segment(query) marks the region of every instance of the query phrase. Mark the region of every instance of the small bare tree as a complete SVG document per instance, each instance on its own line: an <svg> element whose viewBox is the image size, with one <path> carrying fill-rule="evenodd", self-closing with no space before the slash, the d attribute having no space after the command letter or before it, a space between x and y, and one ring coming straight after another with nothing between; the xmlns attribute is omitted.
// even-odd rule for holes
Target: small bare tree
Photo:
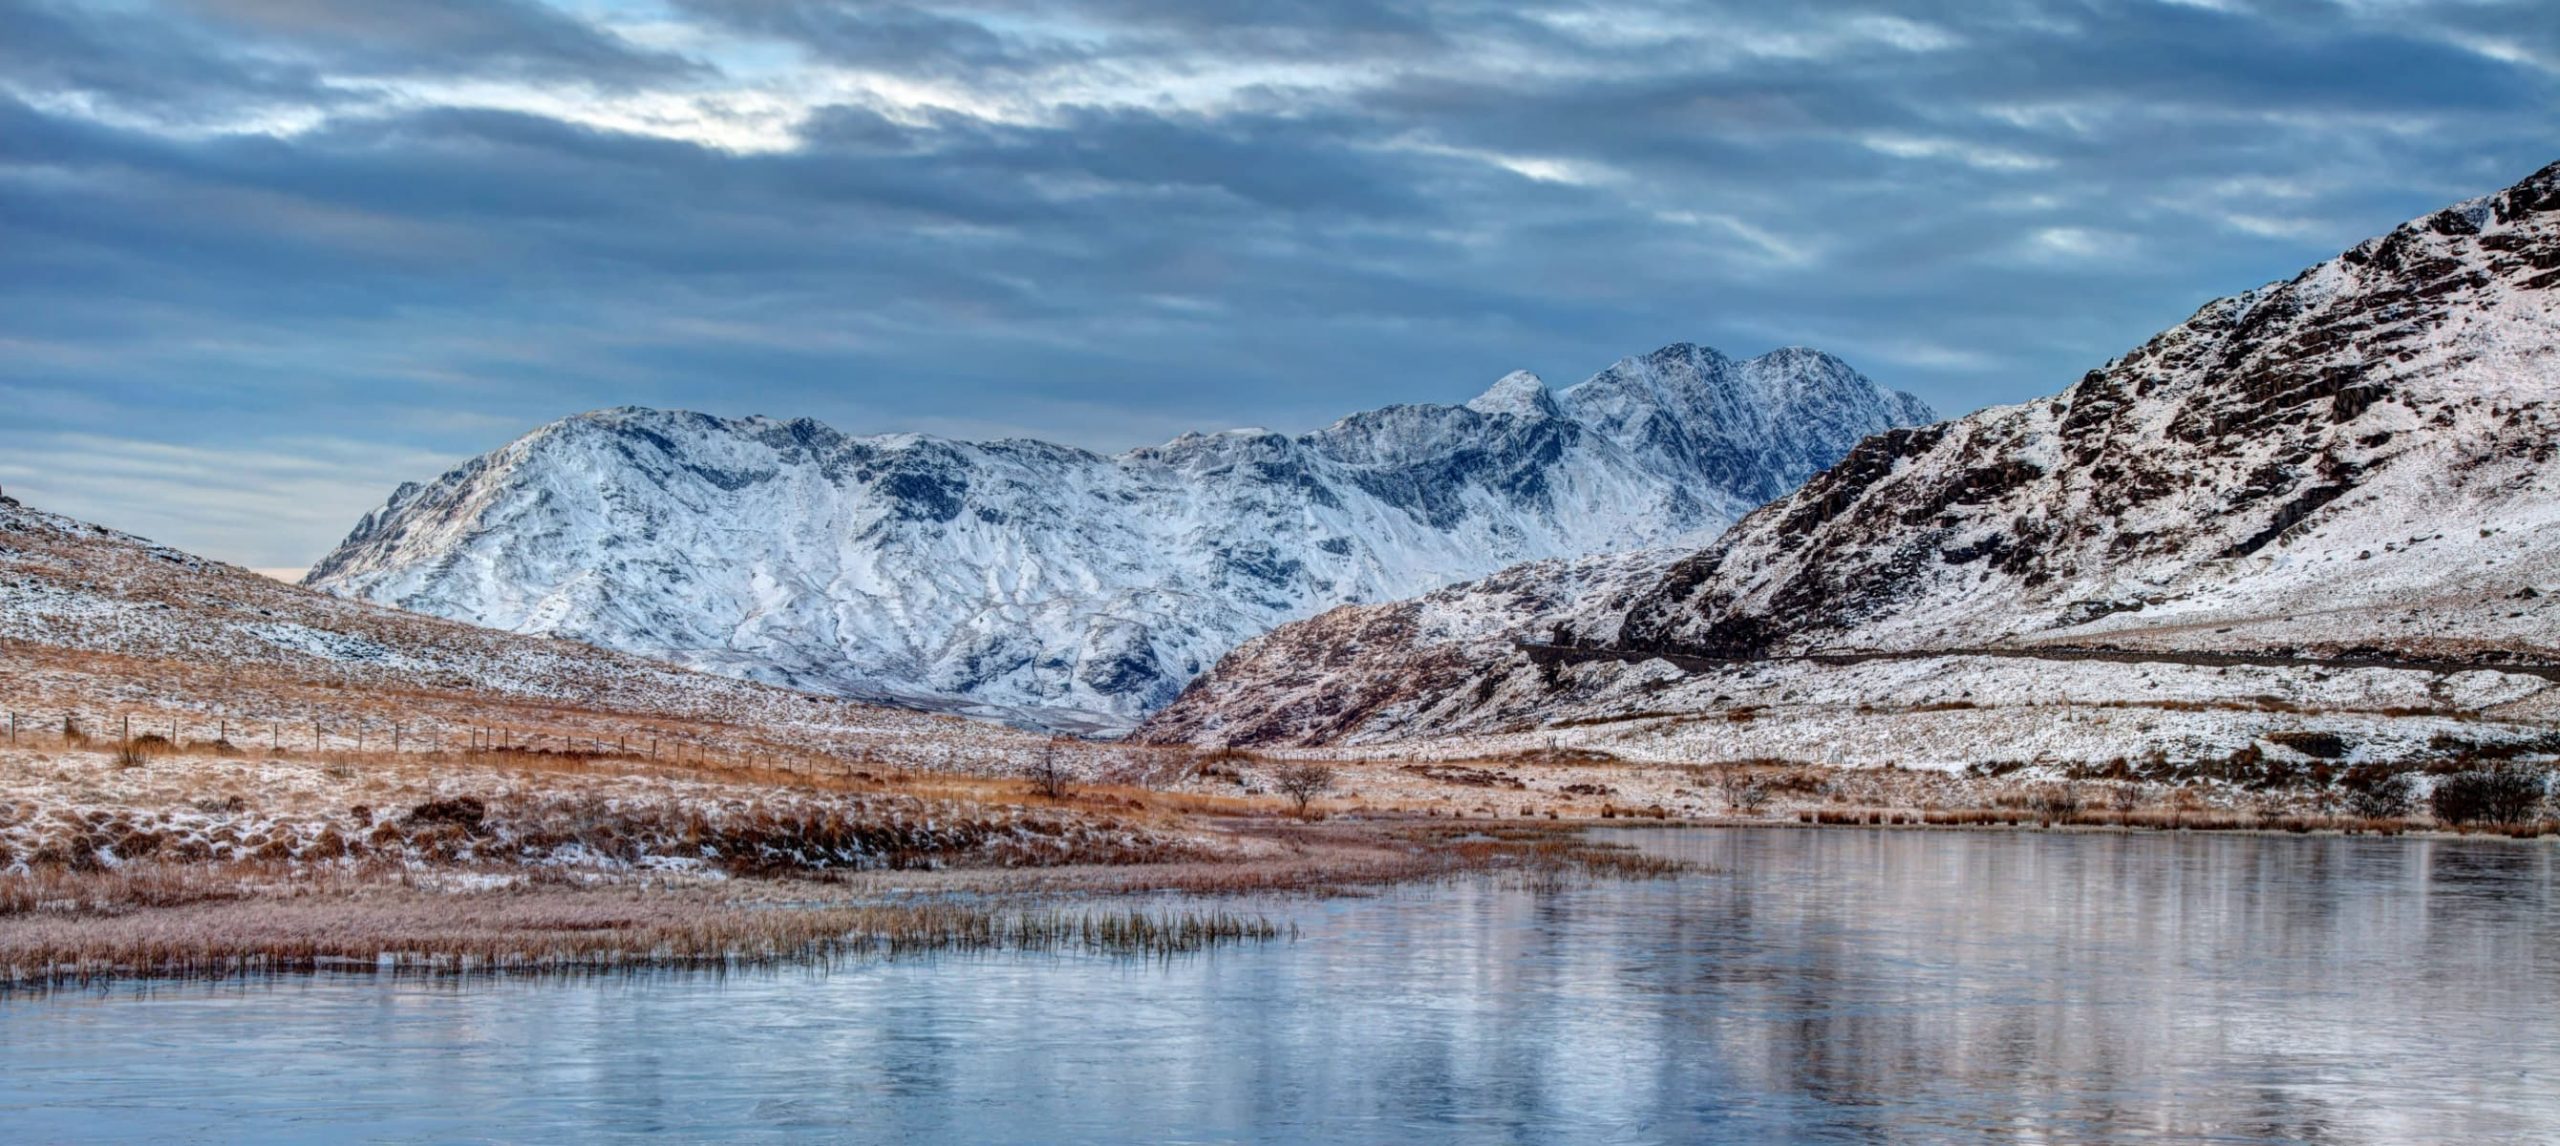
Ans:
<svg viewBox="0 0 2560 1146"><path fill-rule="evenodd" d="M1294 761L1277 766L1272 775L1275 788L1293 802L1297 814L1304 819L1313 800L1332 789L1338 779L1334 768L1329 764L1318 761Z"/></svg>
<svg viewBox="0 0 2560 1146"><path fill-rule="evenodd" d="M1717 777L1716 786L1728 808L1736 812L1756 814L1768 803L1769 795L1766 785L1740 765L1723 768Z"/></svg>
<svg viewBox="0 0 2560 1146"><path fill-rule="evenodd" d="M1065 736L1053 736L1044 745L1030 767L1029 776L1036 790L1042 795L1053 800L1063 799L1071 793L1073 778L1067 767L1066 751L1069 741Z"/></svg>

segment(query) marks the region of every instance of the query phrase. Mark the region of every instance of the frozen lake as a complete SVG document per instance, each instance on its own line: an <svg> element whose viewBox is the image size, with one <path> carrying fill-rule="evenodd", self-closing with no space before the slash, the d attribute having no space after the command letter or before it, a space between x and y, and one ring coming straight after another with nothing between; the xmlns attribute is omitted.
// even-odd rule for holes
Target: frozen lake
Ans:
<svg viewBox="0 0 2560 1146"><path fill-rule="evenodd" d="M905 1141L1972 1141L2490 1142L2560 1140L2560 936L2551 845L2502 841L1770 829L1629 831L1615 837L1712 868L1674 881L1531 891L1480 883L1258 908L1301 926L1302 939L1155 964L1078 956L943 957L771 975L445 981L347 976L73 992L0 1000L0 1137L10 1141L588 1141L630 1138Z"/></svg>

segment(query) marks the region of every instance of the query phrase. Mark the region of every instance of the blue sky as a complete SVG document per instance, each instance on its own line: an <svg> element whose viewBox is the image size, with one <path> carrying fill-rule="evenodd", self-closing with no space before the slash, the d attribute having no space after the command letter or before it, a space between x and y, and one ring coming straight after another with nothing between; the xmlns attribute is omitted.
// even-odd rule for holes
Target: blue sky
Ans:
<svg viewBox="0 0 2560 1146"><path fill-rule="evenodd" d="M1886 4L1212 0L985 0L945 5L736 0L346 0L0 0L0 483L33 501L259 568L307 564L388 492L563 414L623 403L820 418L847 430L1038 436L1112 451L1200 427L1308 428L1389 401L1459 401L1514 367L1569 383L1624 355L1687 339L1742 354L1813 344L1952 413L2053 391L2206 301L2291 272L2410 216L2506 185L2560 154L2560 5L2538 0L1973 0Z"/></svg>

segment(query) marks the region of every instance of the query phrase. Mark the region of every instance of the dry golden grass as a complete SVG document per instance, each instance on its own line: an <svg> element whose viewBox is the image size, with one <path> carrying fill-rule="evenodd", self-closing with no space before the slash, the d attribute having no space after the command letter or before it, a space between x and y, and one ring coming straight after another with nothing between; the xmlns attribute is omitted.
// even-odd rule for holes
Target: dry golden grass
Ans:
<svg viewBox="0 0 2560 1146"><path fill-rule="evenodd" d="M0 879L0 984L30 987L125 975L199 977L344 968L427 972L624 970L659 967L750 967L953 950L1082 950L1114 955L1167 956L1283 936L1268 921L1223 910L1058 910L1057 899L1159 890L1209 895L1338 894L1384 885L1492 875L1545 891L1578 879L1650 879L1683 871L1677 861L1583 840L1569 830L1530 825L1404 825L1378 829L1269 827L1294 852L1282 862L1190 861L1153 867L1106 863L1036 872L930 872L907 884L897 872L847 886L753 880L583 884L566 871L457 870L461 883L392 864L311 867L286 863L152 865L86 873L46 867ZM973 893L965 903L941 897L881 903L886 889ZM505 887L471 890L494 877Z"/></svg>
<svg viewBox="0 0 2560 1146"><path fill-rule="evenodd" d="M240 753L237 746L179 741L133 767L118 767L112 743L0 755L0 977L51 983L113 974L202 975L385 964L399 969L574 969L815 961L907 951L1021 945L1164 954L1260 934L1207 916L1042 914L1038 904L1126 892L1340 894L1388 884L1488 875L1545 887L1570 879L1667 875L1670 866L1545 830L1385 823L1295 823L1278 798L1095 783L1051 799L1020 779L876 768L720 760L679 764L622 754L531 751ZM968 893L1031 906L932 910L882 901L890 894ZM651 857L709 856L687 870L667 871Z"/></svg>
<svg viewBox="0 0 2560 1146"><path fill-rule="evenodd" d="M386 862L439 867L492 863L615 870L704 865L737 874L929 867L1163 862L1201 854L1189 822L1104 790L1068 802L1028 799L1013 782L961 777L904 778L870 773L770 772L738 767L672 768L637 760L526 753L476 753L457 758L339 755L317 760L160 756L127 768L112 753L82 752L0 758L0 864L82 871L134 862L219 863L264 859L309 864Z"/></svg>

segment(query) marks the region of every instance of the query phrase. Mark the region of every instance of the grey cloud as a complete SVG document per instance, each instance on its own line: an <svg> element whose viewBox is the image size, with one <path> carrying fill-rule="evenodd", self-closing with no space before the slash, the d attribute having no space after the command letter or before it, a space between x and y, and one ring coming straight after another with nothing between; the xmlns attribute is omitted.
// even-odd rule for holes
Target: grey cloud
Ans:
<svg viewBox="0 0 2560 1146"><path fill-rule="evenodd" d="M128 6L56 0L0 0L0 81L24 95L85 100L100 108L172 125L212 128L242 119L347 107L371 98L340 83L423 77L558 80L612 87L704 74L704 64L642 49L530 0L470 0L432 4L346 4L315 0L172 0Z"/></svg>
<svg viewBox="0 0 2560 1146"><path fill-rule="evenodd" d="M171 0L179 9L220 30L251 38L264 47L306 51L326 65L363 74L415 76L500 76L568 78L605 83L626 83L690 73L700 66L675 55L645 50L534 0L444 0L422 4L344 3L339 0Z"/></svg>
<svg viewBox="0 0 2560 1146"><path fill-rule="evenodd" d="M56 0L0 0L0 80L29 94L92 96L110 105L136 109L176 123L212 122L247 107L287 102L324 105L335 101L308 64L262 58L237 51L189 24L156 18L153 13L90 9Z"/></svg>
<svg viewBox="0 0 2560 1146"><path fill-rule="evenodd" d="M1488 23L1505 19L1499 6L1453 11L1434 5L1380 3L1370 0L976 0L933 6L860 0L677 0L688 11L732 29L795 42L828 59L893 70L945 71L958 66L1020 72L1081 62L1174 56L1328 59L1444 49L1450 40L1442 25L1452 17Z"/></svg>
<svg viewBox="0 0 2560 1146"><path fill-rule="evenodd" d="M2050 391L2211 297L2281 276L2408 216L2499 185L2557 156L2552 74L2512 55L2552 54L2560 31L2533 5L2258 6L2249 14L2060 0L1895 5L1891 24L1874 9L1768 3L1513 6L1300 4L1230 9L1171 3L824 5L695 0L682 10L727 32L801 44L812 56L1032 99L1064 79L1091 93L1122 72L1324 62L1343 81L1264 89L1219 104L1045 102L1024 122L850 101L809 114L786 151L739 153L513 112L426 106L334 108L314 68L462 75L470 67L685 93L707 74L526 4L455 7L460 23L358 31L386 10L233 2L146 27L102 10L1 1L0 125L0 396L32 435L120 435L182 446L357 433L420 456L462 456L561 413L625 402L822 417L854 430L937 428L1128 446L1192 426L1304 427L1383 401L1459 399L1515 366L1566 378L1677 338L1747 353L1790 342L1822 346L1950 411ZM76 91L125 106L312 108L322 123L299 133L186 137L45 100ZM100 471L9 482L92 489L103 514L145 487ZM208 524L207 548L247 554L228 524Z"/></svg>
<svg viewBox="0 0 2560 1146"><path fill-rule="evenodd" d="M983 74L988 70L1019 70L1081 57L1086 54L1003 34L976 20L933 12L907 4L830 3L760 0L679 0L689 11L739 31L791 41L833 61L914 72Z"/></svg>

